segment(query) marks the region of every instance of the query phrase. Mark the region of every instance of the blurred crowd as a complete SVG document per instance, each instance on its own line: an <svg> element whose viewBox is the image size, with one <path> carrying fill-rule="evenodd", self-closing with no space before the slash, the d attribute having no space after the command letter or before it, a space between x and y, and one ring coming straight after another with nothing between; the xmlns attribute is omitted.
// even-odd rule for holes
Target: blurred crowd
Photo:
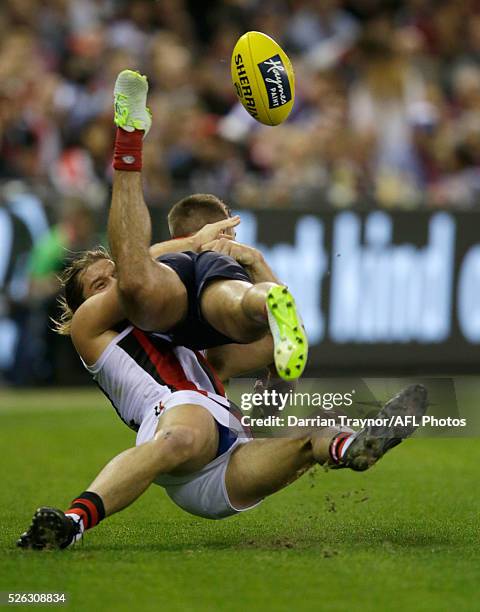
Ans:
<svg viewBox="0 0 480 612"><path fill-rule="evenodd" d="M221 0L9 0L0 6L0 179L21 179L32 188L71 198L81 195L92 208L105 208L111 179L112 130L112 88L117 73L128 66L149 75L154 125L145 144L144 165L146 195L151 206L166 204L188 191L212 192L241 207L319 207L380 206L475 207L480 193L480 2L473 0ZM259 30L273 36L290 55L296 72L296 103L289 121L275 128L258 125L236 101L230 77L230 56L237 38L247 30Z"/></svg>

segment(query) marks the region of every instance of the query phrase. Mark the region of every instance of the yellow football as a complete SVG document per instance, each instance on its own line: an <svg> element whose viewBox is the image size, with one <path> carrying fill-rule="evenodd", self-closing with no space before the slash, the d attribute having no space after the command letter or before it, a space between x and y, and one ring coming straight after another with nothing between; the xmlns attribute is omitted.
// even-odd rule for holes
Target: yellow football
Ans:
<svg viewBox="0 0 480 612"><path fill-rule="evenodd" d="M232 81L238 97L241 103L251 116L261 123L272 126L282 123L289 115L294 102L295 88L294 73L290 60L280 46L270 37L260 32L250 31L241 36L237 42L232 53L231 68Z"/></svg>

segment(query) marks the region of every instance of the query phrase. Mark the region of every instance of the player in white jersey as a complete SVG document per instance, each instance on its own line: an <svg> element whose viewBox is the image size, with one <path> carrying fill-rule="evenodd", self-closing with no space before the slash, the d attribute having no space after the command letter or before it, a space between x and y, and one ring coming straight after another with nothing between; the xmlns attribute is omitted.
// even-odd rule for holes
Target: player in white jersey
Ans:
<svg viewBox="0 0 480 612"><path fill-rule="evenodd" d="M128 324L121 331L114 325L100 333L99 322L105 321L103 312L97 312L96 316L81 319L81 328L77 329L74 316L72 332L77 339L83 334L81 353L94 380L111 401L121 419L137 433L136 446L115 457L100 473L86 490L73 500L66 512L50 507L41 507L36 511L30 527L18 540L19 547L35 549L65 548L82 536L85 530L96 526L103 518L121 510L135 500L153 483L161 485L176 504L188 512L205 518L220 519L254 508L265 497L291 483L315 463L361 470L367 469L415 429L386 426L368 427L353 434L334 428L300 434L294 438L260 439L252 440L242 427L234 408L225 396L222 384L217 375L199 352L173 345L168 337L140 330ZM395 415L422 415L426 407L426 391L421 385L413 385L388 402L378 415L386 423ZM245 347L228 347L231 363L225 362L221 374L224 379L236 374L243 368L257 367L271 360L266 354L267 346L261 342Z"/></svg>
<svg viewBox="0 0 480 612"><path fill-rule="evenodd" d="M74 278L75 290L81 298L76 305L72 305L70 333L78 353L97 383L109 397L119 415L137 434L137 445L116 457L104 468L87 489L74 500L67 512L48 507L39 508L28 531L19 538L18 546L36 549L68 546L101 520L131 504L154 482L163 486L174 502L187 511L206 518L223 518L254 507L265 497L289 484L316 463L361 470L367 469L414 430L413 426L400 429L387 425L365 428L355 433L332 428L298 434L295 438L251 440L243 429L219 382L247 370L255 369L272 361L272 340L267 337L249 345L227 345L215 348L216 361L220 366L220 377L216 376L199 351L172 344L172 335L142 331L125 321L124 305L136 311L137 297L128 291L123 295L125 286L119 265L118 281L112 273L113 262L101 252L87 254L83 262L74 263L66 284ZM413 385L388 402L378 415L387 421L392 415L422 415L426 407L426 391L421 385ZM134 220L126 228L118 218L109 228L119 251L122 238L128 241L130 232L138 239ZM115 173L125 190L119 199L138 198L136 178L129 182L122 171ZM159 320L154 304L140 304L143 317ZM212 281L206 270L195 268L202 280ZM267 266L262 267L265 283L272 276ZM139 255L132 244L132 259ZM243 249L236 245L237 255Z"/></svg>
<svg viewBox="0 0 480 612"><path fill-rule="evenodd" d="M228 400L222 383L201 352L174 345L168 336L145 332L129 325L114 337L94 364L86 367L101 390L110 400L120 418L132 429L137 432L136 444L140 445L153 439L161 416L175 407L193 405L204 408L212 415L215 427L209 432L217 447L214 460L249 439L249 435L238 420L239 412ZM215 496L210 483L204 499L198 495L203 477L199 474L193 476L195 483L190 490L184 486L190 478L183 475L162 474L155 479L155 483L164 486L171 498L183 508L196 514L210 518L219 518L232 513L221 491L222 477L213 480L210 472L209 482L216 481ZM225 465L224 458L218 464L221 472ZM253 348L263 354L266 350L261 347ZM208 472L212 471L213 466L209 465Z"/></svg>

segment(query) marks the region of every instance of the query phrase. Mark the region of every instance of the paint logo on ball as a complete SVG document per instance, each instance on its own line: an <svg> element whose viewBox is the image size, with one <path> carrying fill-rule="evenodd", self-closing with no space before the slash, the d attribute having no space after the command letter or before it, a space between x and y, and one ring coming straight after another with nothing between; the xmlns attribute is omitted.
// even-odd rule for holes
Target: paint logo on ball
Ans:
<svg viewBox="0 0 480 612"><path fill-rule="evenodd" d="M265 84L269 101L269 109L277 108L286 104L292 99L291 90L287 71L279 54L278 54L258 64L261 73Z"/></svg>

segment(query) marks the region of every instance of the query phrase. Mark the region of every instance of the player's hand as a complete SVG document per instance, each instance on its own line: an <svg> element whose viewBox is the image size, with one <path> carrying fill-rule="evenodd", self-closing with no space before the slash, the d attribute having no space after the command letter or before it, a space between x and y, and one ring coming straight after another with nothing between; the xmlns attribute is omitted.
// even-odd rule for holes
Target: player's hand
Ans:
<svg viewBox="0 0 480 612"><path fill-rule="evenodd" d="M235 216L217 222L205 225L205 226L193 235L194 243L198 250L211 250L203 248L204 245L221 238L229 239L233 239L235 235L233 228L240 224L240 216Z"/></svg>
<svg viewBox="0 0 480 612"><path fill-rule="evenodd" d="M241 265L246 268L251 268L255 266L260 262L263 261L263 257L257 249L234 241L226 237L221 237L203 245L201 250L204 251L208 250L232 257L234 259Z"/></svg>

